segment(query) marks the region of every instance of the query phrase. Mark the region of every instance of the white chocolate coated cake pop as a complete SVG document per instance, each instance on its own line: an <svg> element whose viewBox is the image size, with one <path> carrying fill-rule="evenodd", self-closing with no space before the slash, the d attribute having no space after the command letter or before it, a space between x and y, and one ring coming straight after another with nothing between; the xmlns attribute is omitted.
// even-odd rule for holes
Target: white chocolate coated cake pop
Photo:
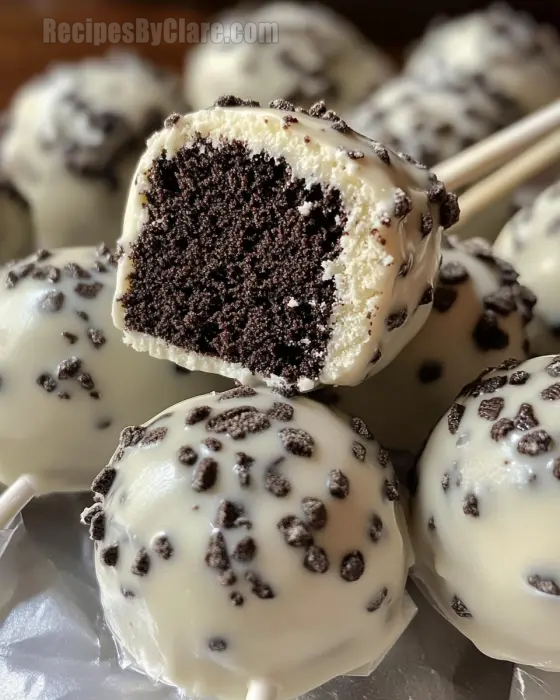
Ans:
<svg viewBox="0 0 560 700"><path fill-rule="evenodd" d="M14 98L7 115L7 125L1 146L1 158L6 177L29 203L38 247L98 244L100 235L112 244L120 233L124 205L134 167L149 135L162 124L165 117L182 106L179 85L175 79L157 71L152 65L131 54L115 52L101 58L92 58L77 63L57 64L21 88Z"/></svg>
<svg viewBox="0 0 560 700"><path fill-rule="evenodd" d="M560 524L560 356L537 357L522 364L511 362L483 374L468 385L432 434L418 465L419 486L412 504L411 524L416 556L416 573L441 612L486 655L560 672L560 562L558 539Z"/></svg>
<svg viewBox="0 0 560 700"><path fill-rule="evenodd" d="M345 113L395 73L395 66L389 57L373 45L342 16L318 4L305 5L293 2L273 2L254 8L237 8L217 18L224 28L225 41L201 43L190 51L186 59L184 84L187 102L195 109L205 109L223 94L230 93L267 103L277 97L308 107L319 100L328 101L332 108ZM247 26L254 26L259 41L248 41L243 32ZM275 28L277 34L273 41L266 41L265 25L271 31Z"/></svg>
<svg viewBox="0 0 560 700"><path fill-rule="evenodd" d="M412 76L402 75L388 82L357 107L347 119L355 130L371 138L375 138L394 150L402 151L431 167L453 156L515 121L519 115L515 106L508 98L498 94L484 81L421 81Z"/></svg>
<svg viewBox="0 0 560 700"><path fill-rule="evenodd" d="M553 27L539 24L527 14L516 11L504 4L494 4L488 8L445 22L438 23L426 33L424 37L412 51L405 68L406 73L418 79L445 80L449 77L458 83L483 77L500 93L506 95L516 102L524 112L530 112L544 106L560 97L560 38Z"/></svg>
<svg viewBox="0 0 560 700"><path fill-rule="evenodd" d="M510 357L525 359L529 356L525 327L531 317L535 299L531 292L517 283L517 274L510 264L494 256L488 243L480 239L471 239L462 243L453 237L444 237L441 266L435 291L432 311L424 327L388 367L359 386L339 388L324 397L344 411L360 415L373 427L380 442L389 447L417 452L465 383L489 366L498 364Z"/></svg>
<svg viewBox="0 0 560 700"><path fill-rule="evenodd" d="M116 264L108 249L75 248L41 252L1 270L3 282L0 290L0 482L10 484L22 474L32 474L38 492L84 490L88 488L92 478L109 459L121 429L135 419L142 421L172 401L224 386L223 378L206 375L180 373L171 363L158 361L127 348L111 322L111 302L115 287Z"/></svg>
<svg viewBox="0 0 560 700"><path fill-rule="evenodd" d="M408 601L404 591L410 557L398 502L398 485L386 451L380 448L361 419L341 417L307 398L285 399L267 391L241 387L224 393L201 396L173 406L142 427L126 428L113 459L92 485L97 501L81 515L96 543L95 560L105 617L119 645L147 675L186 689L191 696L242 699L252 678L263 678L278 688L280 698L292 698L334 677L381 660L408 623Z"/></svg>
<svg viewBox="0 0 560 700"><path fill-rule="evenodd" d="M269 109L231 97L224 97L212 109L167 119L165 129L152 137L138 167L125 214L113 321L134 348L171 360L184 367L219 373L247 384L260 382L306 392L321 384L355 385L388 363L416 333L428 316L439 256L440 228L450 226L458 217L457 199L425 168L356 133L320 102L308 111L295 110L292 104L275 100Z"/></svg>
<svg viewBox="0 0 560 700"><path fill-rule="evenodd" d="M532 289L538 298L534 319L527 329L531 343L531 349L537 354L555 353L560 352L560 182L556 182L539 196L532 205L517 212L500 233L494 247L497 254L502 255L514 264L520 275L521 281Z"/></svg>

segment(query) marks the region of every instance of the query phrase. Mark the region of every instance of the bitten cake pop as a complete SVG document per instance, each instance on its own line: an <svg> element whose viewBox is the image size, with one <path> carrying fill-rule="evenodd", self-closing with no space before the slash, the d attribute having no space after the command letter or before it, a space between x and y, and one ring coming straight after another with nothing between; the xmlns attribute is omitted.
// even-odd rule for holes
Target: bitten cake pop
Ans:
<svg viewBox="0 0 560 700"><path fill-rule="evenodd" d="M496 252L512 262L520 274L521 280L535 292L538 301L535 310L535 318L528 328L532 349L537 354L553 353L560 352L560 182L557 182L542 193L532 205L521 210L512 218L499 235L495 244Z"/></svg>
<svg viewBox="0 0 560 700"><path fill-rule="evenodd" d="M188 368L215 372L249 383L258 381L307 392L319 384L356 384L388 363L422 326L429 312L439 254L440 228L453 224L459 215L456 198L426 169L355 133L321 102L308 111L296 110L290 103L275 100L268 109L227 96L209 110L167 119L165 129L152 137L138 167L125 215L113 318L128 344Z"/></svg>
<svg viewBox="0 0 560 700"><path fill-rule="evenodd" d="M219 394L197 397L171 407L143 426L125 429L113 459L92 484L97 500L82 516L96 544L95 563L106 620L122 651L150 676L186 689L191 696L242 699L253 678L264 679L283 698L295 697L333 677L381 660L408 623L408 605L404 590L409 560L398 504L398 485L386 451L380 448L361 419L341 417L307 398L286 399L265 391L242 387Z"/></svg>
<svg viewBox="0 0 560 700"><path fill-rule="evenodd" d="M274 2L255 8L240 7L217 18L224 31L225 41L201 43L188 53L185 69L185 94L188 103L196 109L208 108L223 94L232 92L244 98L250 98L266 103L276 98L282 98L307 107L319 100L326 100L335 109L343 112L353 107L392 75L395 69L392 61L369 41L343 17L318 4L307 5L291 2ZM256 41L249 41L246 33L250 27L254 29Z"/></svg>
<svg viewBox="0 0 560 700"><path fill-rule="evenodd" d="M403 151L430 167L444 161L515 121L519 115L518 109L510 99L498 93L484 79L460 81L423 81L404 75L391 80L355 109L348 120L355 130L369 137L378 139L388 146L398 151Z"/></svg>
<svg viewBox="0 0 560 700"><path fill-rule="evenodd" d="M110 312L116 274L114 259L107 249L77 248L48 252L43 250L1 271L4 283L0 288L0 474L0 481L8 485L24 473L32 475L36 492L88 489L92 477L109 458L121 430L135 418L141 421L170 402L215 388L224 388L224 379L207 375L179 373L171 363L157 361L126 348L111 321Z"/></svg>
<svg viewBox="0 0 560 700"><path fill-rule="evenodd" d="M177 82L137 57L123 53L110 53L106 57L89 59L73 64L57 64L19 90L10 107L0 153L6 176L12 185L29 203L38 245L43 247L98 244L100 236L113 243L120 233L124 204L135 164L149 135L162 124L165 117L182 105Z"/></svg>
<svg viewBox="0 0 560 700"><path fill-rule="evenodd" d="M412 51L405 69L406 73L421 80L429 76L431 80L452 78L458 84L481 77L501 93L508 96L518 104L523 111L530 112L543 106L560 97L560 38L552 27L538 24L527 14L515 11L504 4L495 4L488 8L434 26Z"/></svg>
<svg viewBox="0 0 560 700"><path fill-rule="evenodd" d="M560 356L537 357L522 364L512 361L477 377L464 390L432 434L418 466L419 486L412 505L412 528L416 557L416 573L441 612L488 656L560 671L560 561L558 543L560 516Z"/></svg>
<svg viewBox="0 0 560 700"><path fill-rule="evenodd" d="M528 351L525 326L531 317L535 299L531 292L517 283L517 274L510 264L494 256L488 243L480 239L471 239L462 243L452 237L444 238L441 266L432 310L426 324L394 361L380 373L356 387L340 388L325 397L333 400L342 410L363 416L375 429L376 435L385 446L417 452L464 384L490 365L495 365L510 357L526 359Z"/></svg>

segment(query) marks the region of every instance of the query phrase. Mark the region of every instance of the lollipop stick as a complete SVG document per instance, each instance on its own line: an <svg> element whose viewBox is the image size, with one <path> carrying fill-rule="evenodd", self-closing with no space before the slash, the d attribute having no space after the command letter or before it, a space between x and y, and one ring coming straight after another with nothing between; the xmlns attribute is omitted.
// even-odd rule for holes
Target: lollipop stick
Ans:
<svg viewBox="0 0 560 700"><path fill-rule="evenodd" d="M495 202L501 199L532 178L550 166L560 161L560 128L553 133L465 192L459 199L461 214L459 222L452 230L458 231L471 220L473 216L482 211Z"/></svg>
<svg viewBox="0 0 560 700"><path fill-rule="evenodd" d="M457 155L441 163L433 168L448 189L457 189L477 180L501 165L510 158L516 155L554 130L560 127L560 100L557 101L480 142Z"/></svg>
<svg viewBox="0 0 560 700"><path fill-rule="evenodd" d="M0 495L0 529L6 528L11 522L21 511L24 507L36 494L36 488L32 478L28 475L24 475L19 478Z"/></svg>
<svg viewBox="0 0 560 700"><path fill-rule="evenodd" d="M246 696L246 700L276 700L278 693L278 687L265 679L254 679L249 682L248 691Z"/></svg>

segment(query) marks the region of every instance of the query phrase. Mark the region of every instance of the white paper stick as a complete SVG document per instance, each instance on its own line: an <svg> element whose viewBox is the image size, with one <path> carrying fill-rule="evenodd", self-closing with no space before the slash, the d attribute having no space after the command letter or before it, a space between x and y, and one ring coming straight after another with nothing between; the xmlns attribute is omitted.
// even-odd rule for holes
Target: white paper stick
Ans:
<svg viewBox="0 0 560 700"><path fill-rule="evenodd" d="M259 679L257 678L250 681L246 698L246 700L276 700L278 693L278 687L265 679Z"/></svg>
<svg viewBox="0 0 560 700"><path fill-rule="evenodd" d="M0 495L0 529L5 529L21 511L24 507L36 494L36 488L31 476L24 475L20 477Z"/></svg>
<svg viewBox="0 0 560 700"><path fill-rule="evenodd" d="M558 129L492 174L466 191L459 199L461 214L459 222L452 230L458 232L477 214L512 192L525 182L531 179L550 166L560 161L560 129Z"/></svg>
<svg viewBox="0 0 560 700"><path fill-rule="evenodd" d="M448 189L458 189L477 180L487 174L551 132L560 127L560 99L550 105L534 113L434 167L434 171L445 184Z"/></svg>

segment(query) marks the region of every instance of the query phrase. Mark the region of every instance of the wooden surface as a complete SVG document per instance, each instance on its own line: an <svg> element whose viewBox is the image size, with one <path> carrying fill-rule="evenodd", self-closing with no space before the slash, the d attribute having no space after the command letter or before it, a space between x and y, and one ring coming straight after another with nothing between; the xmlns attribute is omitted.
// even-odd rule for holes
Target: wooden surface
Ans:
<svg viewBox="0 0 560 700"><path fill-rule="evenodd" d="M4 107L16 88L23 82L41 70L51 61L68 60L105 52L110 45L96 47L90 44L44 44L42 38L43 17L49 17L71 23L91 18L95 21L124 23L142 16L152 22L159 22L169 17L184 18L188 21L207 21L218 8L238 2L222 0L0 0L0 108ZM392 53L399 53L401 48L420 34L432 16L446 12L456 14L488 5L488 0L319 0L324 3L337 8L356 23L364 33ZM162 44L158 46L139 44L129 47L163 65L180 69L188 46L181 44ZM538 18L560 27L560 0L510 0L511 5L528 10Z"/></svg>

